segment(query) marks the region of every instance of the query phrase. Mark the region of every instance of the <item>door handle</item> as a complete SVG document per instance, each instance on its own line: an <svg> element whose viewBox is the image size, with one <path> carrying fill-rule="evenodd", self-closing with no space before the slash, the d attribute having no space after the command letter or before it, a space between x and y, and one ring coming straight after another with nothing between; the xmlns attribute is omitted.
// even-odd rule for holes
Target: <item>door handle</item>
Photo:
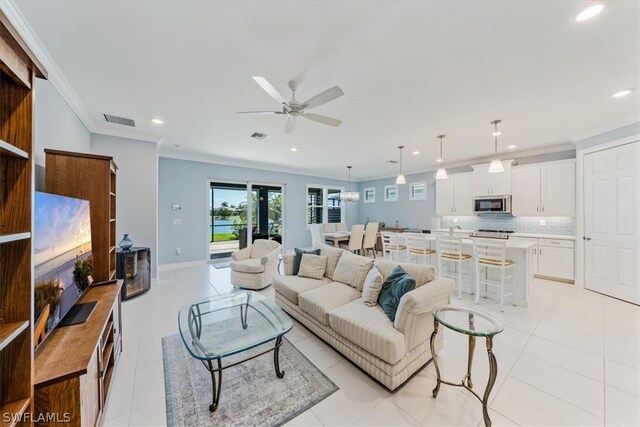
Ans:
<svg viewBox="0 0 640 427"><path fill-rule="evenodd" d="M544 206L542 206L542 212L544 212Z"/></svg>
<svg viewBox="0 0 640 427"><path fill-rule="evenodd" d="M588 241L592 240L591 239L591 237L583 236L583 240Z"/></svg>

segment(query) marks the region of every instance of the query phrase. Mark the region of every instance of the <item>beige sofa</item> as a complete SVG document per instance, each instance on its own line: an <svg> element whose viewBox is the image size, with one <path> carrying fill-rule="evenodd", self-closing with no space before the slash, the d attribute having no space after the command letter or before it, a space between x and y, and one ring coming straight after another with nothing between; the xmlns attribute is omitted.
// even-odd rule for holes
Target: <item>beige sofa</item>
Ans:
<svg viewBox="0 0 640 427"><path fill-rule="evenodd" d="M281 250L281 246L278 242L271 240L257 239L252 245L232 253L232 260L230 263L230 281L232 285L248 289L259 290L271 285L273 277L277 272L278 261L277 257Z"/></svg>
<svg viewBox="0 0 640 427"><path fill-rule="evenodd" d="M327 256L328 260L325 276L321 279L306 278L292 275L294 254L284 255L284 275L276 275L273 280L276 302L289 314L389 389L394 390L431 359L430 336L433 330L433 309L448 304L453 287L452 280L435 277L435 270L429 266L393 262L388 260L375 260L351 254L343 250L320 244L321 254ZM416 280L416 288L402 297L394 321L390 321L380 306L368 307L363 302L361 288L334 281L335 268L344 253L354 265L352 274L362 274L363 265L368 262L377 268L385 280L398 264ZM438 335L435 348L442 347L442 334Z"/></svg>

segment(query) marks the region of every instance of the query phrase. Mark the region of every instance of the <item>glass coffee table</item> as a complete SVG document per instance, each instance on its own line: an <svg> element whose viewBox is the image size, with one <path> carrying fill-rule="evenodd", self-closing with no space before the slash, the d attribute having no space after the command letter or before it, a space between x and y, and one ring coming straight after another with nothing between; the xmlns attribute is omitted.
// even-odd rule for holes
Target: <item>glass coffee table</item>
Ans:
<svg viewBox="0 0 640 427"><path fill-rule="evenodd" d="M211 374L213 395L212 402L209 406L211 412L217 410L221 390L222 370L226 369L268 353L273 352L275 370L277 378L282 378L284 374L279 365L279 352L284 334L290 331L293 326L291 319L278 305L251 291L243 291L190 303L181 308L178 317L179 329L183 342L191 356L201 361ZM242 353L275 340L275 344L266 350L239 360L234 360L223 367L223 359Z"/></svg>
<svg viewBox="0 0 640 427"><path fill-rule="evenodd" d="M437 384L433 391L433 398L437 397L441 384L445 384L464 388L471 392L482 404L484 422L486 426L492 426L487 407L489 396L496 380L498 367L496 358L492 351L494 335L503 331L502 325L488 314L470 308L447 305L433 311L434 321L434 329L430 341L432 356L437 377ZM468 335L468 361L467 372L460 384L442 380L435 351L435 340L440 324L457 332ZM489 361L489 378L484 393L482 397L473 390L471 371L476 337L485 337Z"/></svg>

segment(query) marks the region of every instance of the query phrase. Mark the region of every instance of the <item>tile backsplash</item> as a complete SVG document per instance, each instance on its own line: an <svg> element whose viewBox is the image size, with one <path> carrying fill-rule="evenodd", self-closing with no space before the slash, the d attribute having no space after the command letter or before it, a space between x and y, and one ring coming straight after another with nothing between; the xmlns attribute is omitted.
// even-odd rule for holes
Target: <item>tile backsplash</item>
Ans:
<svg viewBox="0 0 640 427"><path fill-rule="evenodd" d="M450 225L459 226L463 229L473 230L484 229L509 230L521 233L560 235L575 235L576 231L576 222L574 217L515 217L508 215L485 215L483 216L462 216L458 217L450 216L443 216L441 220L441 228L448 228ZM545 226L540 225L541 220L545 220ZM454 223L454 218L457 218L457 223Z"/></svg>

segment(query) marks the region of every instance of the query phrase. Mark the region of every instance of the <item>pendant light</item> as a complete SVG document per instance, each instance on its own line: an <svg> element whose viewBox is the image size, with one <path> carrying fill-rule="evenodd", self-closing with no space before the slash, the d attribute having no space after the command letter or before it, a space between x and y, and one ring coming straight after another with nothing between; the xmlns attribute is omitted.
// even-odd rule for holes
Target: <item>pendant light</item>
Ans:
<svg viewBox="0 0 640 427"><path fill-rule="evenodd" d="M358 202L360 198L360 193L357 191L349 191L351 190L351 186L350 173L352 166L348 165L350 166L347 166L348 170L348 182L347 191L344 191L340 193L340 200L344 202Z"/></svg>
<svg viewBox="0 0 640 427"><path fill-rule="evenodd" d="M499 173L504 171L504 168L502 162L498 157L497 149L498 141L498 136L502 133L499 132L497 127L500 122L501 124L501 119L497 119L491 122L494 126L494 134L493 132L494 140L495 157L491 163L488 172L491 173Z"/></svg>
<svg viewBox="0 0 640 427"><path fill-rule="evenodd" d="M443 141L442 141L445 136L446 135L442 134L437 136L437 137L440 141L440 158L439 158L441 163L440 167L437 171L435 177L436 181L437 180L447 179L447 174L446 170L443 166L443 150L442 145Z"/></svg>
<svg viewBox="0 0 640 427"><path fill-rule="evenodd" d="M403 146L397 146L400 151L400 158L399 162L400 166L400 171L399 175L398 175L395 183L398 185L406 184L406 181L402 171L402 152L403 148L406 148Z"/></svg>

